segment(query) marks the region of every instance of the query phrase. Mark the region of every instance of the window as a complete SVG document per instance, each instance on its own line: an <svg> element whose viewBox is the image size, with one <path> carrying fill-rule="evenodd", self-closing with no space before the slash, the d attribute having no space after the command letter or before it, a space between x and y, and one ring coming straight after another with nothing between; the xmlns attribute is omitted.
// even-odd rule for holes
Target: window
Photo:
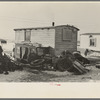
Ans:
<svg viewBox="0 0 100 100"><path fill-rule="evenodd" d="M90 46L96 47L96 38L91 38L90 41Z"/></svg>
<svg viewBox="0 0 100 100"><path fill-rule="evenodd" d="M17 58L21 58L21 48L18 46L17 45L16 52L16 56Z"/></svg>
<svg viewBox="0 0 100 100"><path fill-rule="evenodd" d="M23 59L27 59L28 55L28 49L29 48L25 47L25 52L23 56Z"/></svg>
<svg viewBox="0 0 100 100"><path fill-rule="evenodd" d="M25 30L25 41L30 41L31 31L32 30Z"/></svg>
<svg viewBox="0 0 100 100"><path fill-rule="evenodd" d="M66 28L64 28L63 31L63 40L71 40L72 38L72 31Z"/></svg>

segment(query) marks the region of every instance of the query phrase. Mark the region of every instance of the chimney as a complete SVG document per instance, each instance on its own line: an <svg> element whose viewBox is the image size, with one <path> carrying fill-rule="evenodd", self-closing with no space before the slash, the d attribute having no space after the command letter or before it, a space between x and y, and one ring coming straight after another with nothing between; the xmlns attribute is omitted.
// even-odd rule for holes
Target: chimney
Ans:
<svg viewBox="0 0 100 100"><path fill-rule="evenodd" d="M55 22L52 22L52 26L55 26Z"/></svg>

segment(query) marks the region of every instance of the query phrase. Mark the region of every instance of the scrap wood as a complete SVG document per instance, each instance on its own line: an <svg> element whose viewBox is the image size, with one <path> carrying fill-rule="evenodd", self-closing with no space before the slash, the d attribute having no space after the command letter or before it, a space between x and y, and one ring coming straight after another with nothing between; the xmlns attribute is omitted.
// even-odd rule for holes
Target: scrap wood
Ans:
<svg viewBox="0 0 100 100"><path fill-rule="evenodd" d="M80 53L76 52L73 52L74 57L82 63L85 64L90 64L90 62L87 58L83 57Z"/></svg>
<svg viewBox="0 0 100 100"><path fill-rule="evenodd" d="M56 69L58 69L60 71L67 71L72 72L76 74L83 74L88 72L89 71L85 68L84 64L83 64L79 61L77 59L76 60L74 56L71 52L67 51L63 51L65 52L62 52L62 57L58 59L56 63L57 63L57 65Z"/></svg>
<svg viewBox="0 0 100 100"><path fill-rule="evenodd" d="M100 69L100 63L98 63L94 66L96 66L96 68Z"/></svg>
<svg viewBox="0 0 100 100"><path fill-rule="evenodd" d="M79 72L81 74L87 73L87 71L81 63L75 60L73 63L73 65Z"/></svg>

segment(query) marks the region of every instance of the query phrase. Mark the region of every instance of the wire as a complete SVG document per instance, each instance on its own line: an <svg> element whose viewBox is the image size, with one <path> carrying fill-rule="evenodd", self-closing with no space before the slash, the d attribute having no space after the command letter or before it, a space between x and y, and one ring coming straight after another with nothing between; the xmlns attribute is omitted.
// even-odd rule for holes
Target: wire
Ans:
<svg viewBox="0 0 100 100"><path fill-rule="evenodd" d="M42 20L33 20L34 19L18 18L18 17L0 16L1 18L3 18L3 20L5 20L5 18L9 20L10 19L10 20L17 20L17 21L20 21L20 20L25 22L26 21L26 22L39 22L39 23L49 23L49 22L52 22L48 20L46 22ZM6 17L4 18L4 17Z"/></svg>

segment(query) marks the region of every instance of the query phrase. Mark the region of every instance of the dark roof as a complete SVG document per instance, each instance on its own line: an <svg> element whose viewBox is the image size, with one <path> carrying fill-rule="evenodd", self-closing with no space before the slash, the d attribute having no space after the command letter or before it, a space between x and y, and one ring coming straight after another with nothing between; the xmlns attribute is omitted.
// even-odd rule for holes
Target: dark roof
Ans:
<svg viewBox="0 0 100 100"><path fill-rule="evenodd" d="M78 30L79 32L79 29L73 26L67 25L60 25L58 26L54 26L44 27L40 27L28 28L22 28L14 29L14 31L19 30L25 30L28 29L26 30L30 29L28 30L37 29L55 29L57 27L72 27Z"/></svg>
<svg viewBox="0 0 100 100"><path fill-rule="evenodd" d="M84 34L80 34L83 35L100 35L100 33L82 33Z"/></svg>
<svg viewBox="0 0 100 100"><path fill-rule="evenodd" d="M3 39L0 39L1 43L7 43L7 41Z"/></svg>
<svg viewBox="0 0 100 100"><path fill-rule="evenodd" d="M28 30L37 29L54 29L56 27L35 27L33 28L22 28L14 29L15 31L18 30L25 30L28 29L26 30L30 29Z"/></svg>

